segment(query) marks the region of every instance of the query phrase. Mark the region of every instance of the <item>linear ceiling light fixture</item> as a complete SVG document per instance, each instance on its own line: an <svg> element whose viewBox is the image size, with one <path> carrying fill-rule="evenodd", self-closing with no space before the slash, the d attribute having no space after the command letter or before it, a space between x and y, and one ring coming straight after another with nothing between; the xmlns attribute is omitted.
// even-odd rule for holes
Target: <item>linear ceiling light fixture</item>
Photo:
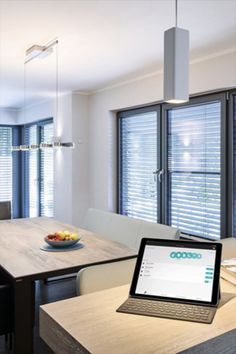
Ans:
<svg viewBox="0 0 236 354"><path fill-rule="evenodd" d="M19 150L22 151L28 151L30 148L30 146L28 145L20 145Z"/></svg>
<svg viewBox="0 0 236 354"><path fill-rule="evenodd" d="M38 45L34 45L27 49L25 53L24 72L24 117L25 119L26 105L26 64L36 58L44 58L52 53L53 53L53 48L56 44L56 89L55 95L56 109L55 116L57 121L58 115L58 85L58 40L56 39L44 46ZM12 152L33 150L64 147L72 148L76 147L74 142L62 142L58 137L53 139L55 142L45 142L37 144L14 146L11 147Z"/></svg>
<svg viewBox="0 0 236 354"><path fill-rule="evenodd" d="M20 146L12 146L11 148L12 152L19 151L20 151Z"/></svg>
<svg viewBox="0 0 236 354"><path fill-rule="evenodd" d="M34 45L27 49L25 55L25 63L27 63L32 60L36 58L37 57L42 59L46 57L52 53L53 53L53 50L52 45L54 44L50 44L46 46L36 45Z"/></svg>
<svg viewBox="0 0 236 354"><path fill-rule="evenodd" d="M75 147L75 143L73 142L62 142L60 137L54 137L53 140L53 147L56 148L68 147L73 149Z"/></svg>
<svg viewBox="0 0 236 354"><path fill-rule="evenodd" d="M32 144L29 146L29 150L38 150L40 146L39 144Z"/></svg>
<svg viewBox="0 0 236 354"><path fill-rule="evenodd" d="M53 144L51 143L40 143L40 149L46 149L54 147L53 146Z"/></svg>
<svg viewBox="0 0 236 354"><path fill-rule="evenodd" d="M175 0L175 27L169 29L164 32L164 101L169 103L178 104L186 102L189 100L189 31L185 29L180 28L177 26L178 6L177 0Z"/></svg>
<svg viewBox="0 0 236 354"><path fill-rule="evenodd" d="M75 143L73 142L54 142L53 147L56 148L66 147L74 149L73 148L75 147Z"/></svg>

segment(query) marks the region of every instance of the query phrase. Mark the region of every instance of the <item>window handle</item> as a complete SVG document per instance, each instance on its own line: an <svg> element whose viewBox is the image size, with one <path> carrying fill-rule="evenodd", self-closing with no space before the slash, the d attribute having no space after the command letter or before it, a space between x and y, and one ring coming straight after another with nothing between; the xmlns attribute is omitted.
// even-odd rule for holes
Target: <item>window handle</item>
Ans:
<svg viewBox="0 0 236 354"><path fill-rule="evenodd" d="M165 169L161 169L160 171L159 169L158 178L160 184L162 181L163 176L165 171L163 170Z"/></svg>
<svg viewBox="0 0 236 354"><path fill-rule="evenodd" d="M154 182L158 181L157 180L157 175L158 177L161 170L159 169L156 170L152 172L154 177Z"/></svg>

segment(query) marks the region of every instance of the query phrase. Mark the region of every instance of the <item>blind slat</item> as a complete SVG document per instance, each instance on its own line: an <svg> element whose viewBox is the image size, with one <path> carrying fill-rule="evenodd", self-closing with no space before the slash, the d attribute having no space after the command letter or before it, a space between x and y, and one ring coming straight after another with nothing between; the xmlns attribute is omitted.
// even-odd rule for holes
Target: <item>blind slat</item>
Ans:
<svg viewBox="0 0 236 354"><path fill-rule="evenodd" d="M153 173L157 168L157 161L158 157L157 144L158 139L157 132L157 111L136 114L120 119L120 150L121 154L120 165L120 206L122 214L132 217L157 222L158 205L157 198L157 188Z"/></svg>
<svg viewBox="0 0 236 354"><path fill-rule="evenodd" d="M13 170L12 166L13 164L11 147L12 145L12 127L8 127L0 126L0 201L11 201L11 205L13 205L12 201L13 191L13 178L12 180Z"/></svg>
<svg viewBox="0 0 236 354"><path fill-rule="evenodd" d="M171 225L177 227L183 232L214 239L220 239L220 233L221 197L220 195L221 171L221 106L220 102L210 102L206 104L196 105L189 107L184 107L168 111L168 158L169 198L168 202L169 208L169 216Z"/></svg>
<svg viewBox="0 0 236 354"><path fill-rule="evenodd" d="M40 181L41 180L40 200L41 208L41 216L45 216L52 217L54 214L54 201L53 172L53 149L45 149L41 151ZM53 123L47 124L42 127L41 136L43 142L51 142L53 137Z"/></svg>

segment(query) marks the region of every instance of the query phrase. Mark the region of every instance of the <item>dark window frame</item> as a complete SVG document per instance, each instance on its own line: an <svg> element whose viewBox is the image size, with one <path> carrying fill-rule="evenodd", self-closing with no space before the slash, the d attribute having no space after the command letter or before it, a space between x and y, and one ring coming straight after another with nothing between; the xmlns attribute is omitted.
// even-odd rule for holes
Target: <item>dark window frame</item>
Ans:
<svg viewBox="0 0 236 354"><path fill-rule="evenodd" d="M191 95L189 102L177 106L179 107L186 107L198 103L204 103L215 100L220 100L221 104L221 239L233 236L233 191L235 186L233 186L233 129L234 125L233 118L233 97L236 96L236 89L230 89L218 90ZM122 197L120 187L120 179L122 176L120 162L120 128L119 122L121 118L127 117L133 114L148 111L153 107L159 107L160 111L161 143L161 167L166 170L167 158L167 123L166 116L168 109L176 107L176 105L165 103L161 101L151 105L142 106L139 108L124 110L117 112L117 197L117 212L122 214ZM167 213L167 188L168 188L165 176L162 183L162 192L160 197L161 211L160 223L164 224L168 224Z"/></svg>
<svg viewBox="0 0 236 354"><path fill-rule="evenodd" d="M21 200L21 187L20 189L21 181L21 173L19 176L18 171L20 171L21 158L17 152L13 152L12 155L12 169L13 173L12 178L12 217L16 218L21 216L22 211L21 209L21 205L19 201ZM19 130L17 125L4 124L0 124L0 127L8 127L12 129L12 146L16 146L20 145L21 137L20 130ZM17 173L14 173L15 169L17 170Z"/></svg>
<svg viewBox="0 0 236 354"><path fill-rule="evenodd" d="M167 134L168 130L168 126L167 119L168 111L173 108L190 107L194 105L202 104L207 103L213 101L221 101L221 171L221 190L220 188L221 202L220 208L221 210L221 235L224 236L220 238L225 238L229 231L226 228L227 224L226 217L229 213L227 213L226 186L226 179L227 157L226 130L226 103L227 93L225 92L223 93L213 93L206 95L202 95L198 97L193 97L186 103L180 104L177 106L173 104L162 104L162 114L164 122L164 127L163 131L164 143L162 147L163 159L164 162L163 167L166 172L168 169L168 147L167 149L168 139ZM163 194L163 198L164 202L162 206L163 208L163 215L165 216L163 222L168 225L169 223L168 202L169 198L168 193L169 192L168 187L167 176L165 176L164 181ZM192 235L196 237L207 239L209 238L198 236Z"/></svg>
<svg viewBox="0 0 236 354"><path fill-rule="evenodd" d="M229 235L234 235L234 223L236 223L233 217L235 213L236 217L236 212L234 212L234 207L236 207L233 196L236 191L236 185L233 183L236 182L236 176L234 176L234 169L236 170L234 164L234 160L236 164L236 155L234 158L234 135L236 131L233 130L236 129L236 109L234 103L236 106L236 90L232 90L227 94L228 104L228 175L227 182L228 188L227 192L228 198L228 211L232 210L232 213L228 212L228 223L229 227L228 229Z"/></svg>
<svg viewBox="0 0 236 354"><path fill-rule="evenodd" d="M127 110L125 111L120 111L117 115L117 143L118 141L117 156L118 165L117 172L117 209L118 213L122 214L123 210L122 209L121 197L122 193L120 180L121 180L122 173L120 153L121 145L121 132L120 125L121 119L128 118L136 114L151 112L155 111L157 114L157 132L162 130L161 129L161 109L159 105L155 104L156 105L152 105L140 108ZM160 187L157 183L157 195L160 195L160 197L157 202L158 204L157 222L160 222L161 218L161 193ZM158 147L158 141L157 144L157 151L159 150L160 151L159 162L159 166L157 160L157 169L160 168L161 164L161 136L160 134L159 149ZM157 158L158 160L158 155Z"/></svg>
<svg viewBox="0 0 236 354"><path fill-rule="evenodd" d="M12 166L13 170L12 183L12 217L15 218L28 217L28 212L26 212L25 199L25 175L26 171L25 166L25 152L12 152ZM25 130L26 129L32 126L37 126L37 131L38 139L39 143L40 141L41 128L46 125L53 123L53 118L52 117L43 119L28 123L24 124L17 125L4 124L0 124L0 127L7 127L12 128L12 145L17 146L26 144L24 136ZM40 167L41 152L39 149L39 154L38 163ZM39 184L39 196L41 191L41 181ZM40 197L39 200L39 216L41 210L40 201ZM39 173L40 175L40 168Z"/></svg>
<svg viewBox="0 0 236 354"><path fill-rule="evenodd" d="M22 171L21 169L22 183L21 187L22 189L22 217L29 217L29 200L27 199L26 192L28 192L26 189L25 182L27 178L28 180L28 171L27 173L28 167L26 166L27 162L26 157L27 152L23 152L22 155ZM22 144L27 144L24 139L25 139L25 133L26 129L28 129L33 126L36 126L37 132L37 144L41 143L42 127L43 127L48 124L52 124L53 122L53 118L51 117L52 118L48 118L32 122L19 126L21 130L22 142ZM40 198L42 186L42 182L40 178L41 155L42 154L40 148L38 151L38 173L39 187L37 192L38 196L38 208L39 216L41 215L42 207L41 208Z"/></svg>

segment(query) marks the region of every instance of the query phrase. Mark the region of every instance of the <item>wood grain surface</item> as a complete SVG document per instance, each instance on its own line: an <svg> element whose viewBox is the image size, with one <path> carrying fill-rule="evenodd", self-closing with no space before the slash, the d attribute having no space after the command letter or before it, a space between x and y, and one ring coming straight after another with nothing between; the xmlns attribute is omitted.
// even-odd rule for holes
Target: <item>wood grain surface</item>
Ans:
<svg viewBox="0 0 236 354"><path fill-rule="evenodd" d="M221 301L212 324L205 324L144 316L117 313L116 309L128 298L129 286L124 286L98 292L63 301L42 306L40 310L40 335L56 354L72 354L76 353L109 354L173 354L184 350L236 328L236 287L221 278ZM222 240L223 246L223 258L225 259L236 256L236 239Z"/></svg>
<svg viewBox="0 0 236 354"><path fill-rule="evenodd" d="M42 306L40 310L40 335L52 349L57 354L85 353L89 352L93 354L158 354L172 354L181 351L226 332L236 327L236 304L235 289L227 283L222 281L222 288L223 292L221 304L216 314L212 324L205 324L142 316L117 313L116 310L128 297L129 286L124 286L82 296L63 301Z"/></svg>
<svg viewBox="0 0 236 354"><path fill-rule="evenodd" d="M29 276L35 276L41 273L46 274L55 271L62 270L113 260L122 259L135 256L137 252L124 245L117 242L106 240L101 237L83 229L62 223L53 219L43 217L41 218L32 218L8 220L0 221L0 266L4 268L13 278L19 278ZM44 236L60 230L67 230L77 232L81 238L81 242L84 244L84 248L68 252L47 252L40 250L40 246L45 243Z"/></svg>

